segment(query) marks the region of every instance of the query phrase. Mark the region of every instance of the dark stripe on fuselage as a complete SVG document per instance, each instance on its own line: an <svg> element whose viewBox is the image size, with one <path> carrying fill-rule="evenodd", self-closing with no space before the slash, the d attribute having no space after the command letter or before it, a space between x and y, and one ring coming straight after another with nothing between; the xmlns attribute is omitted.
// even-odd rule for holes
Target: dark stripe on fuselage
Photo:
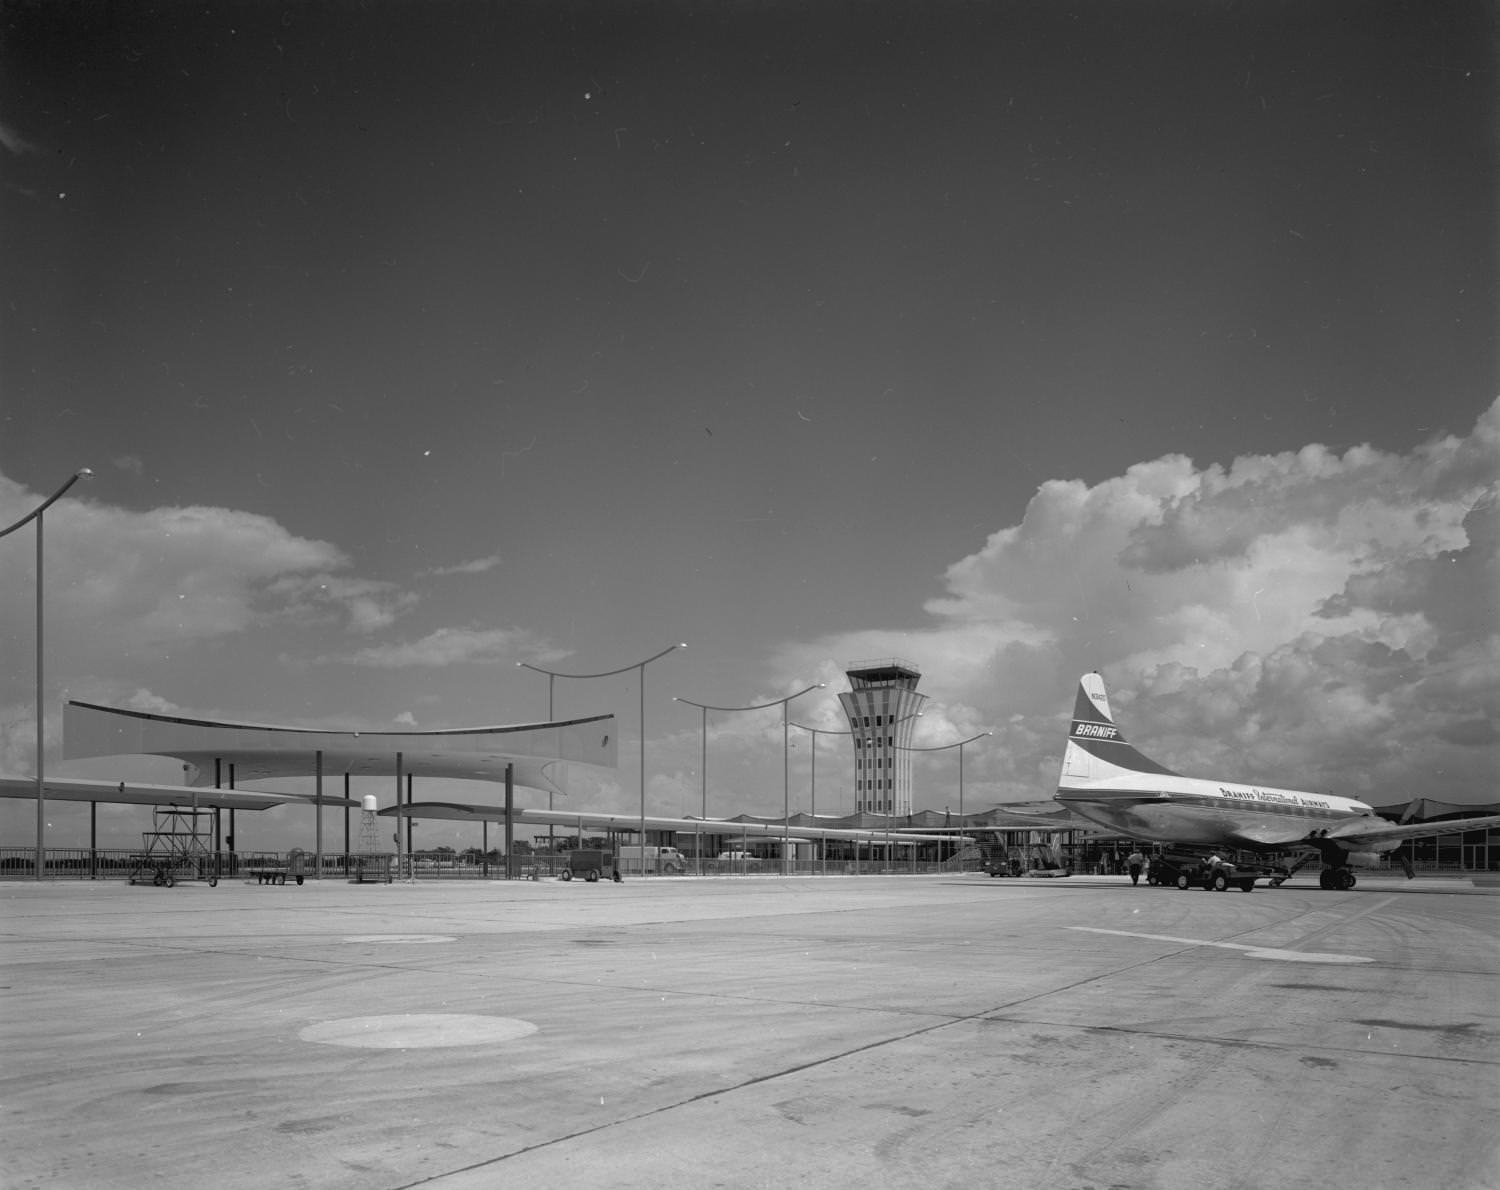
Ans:
<svg viewBox="0 0 1500 1190"><path fill-rule="evenodd" d="M1239 801L1200 794L1182 793L1163 793L1133 790L1093 789L1088 791L1060 789L1055 799L1064 804L1071 802L1096 803L1102 806L1120 806L1124 808L1132 804L1149 804L1208 809L1234 814L1254 813L1272 816L1337 821L1359 816L1349 812L1323 807L1275 802Z"/></svg>

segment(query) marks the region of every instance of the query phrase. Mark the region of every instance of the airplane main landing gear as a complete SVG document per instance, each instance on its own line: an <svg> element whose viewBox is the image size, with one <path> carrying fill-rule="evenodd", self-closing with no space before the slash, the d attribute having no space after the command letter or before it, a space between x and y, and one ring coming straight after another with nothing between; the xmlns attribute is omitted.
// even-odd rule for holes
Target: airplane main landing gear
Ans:
<svg viewBox="0 0 1500 1190"><path fill-rule="evenodd" d="M1321 889L1344 891L1354 888L1356 883L1356 876L1347 866L1334 869L1324 869L1319 876L1319 884Z"/></svg>

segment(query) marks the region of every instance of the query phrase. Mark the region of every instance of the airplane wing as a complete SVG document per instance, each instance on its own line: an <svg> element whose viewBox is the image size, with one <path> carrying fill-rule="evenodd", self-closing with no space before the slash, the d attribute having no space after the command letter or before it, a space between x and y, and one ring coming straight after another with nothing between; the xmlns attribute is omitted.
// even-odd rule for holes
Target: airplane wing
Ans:
<svg viewBox="0 0 1500 1190"><path fill-rule="evenodd" d="M1357 851L1362 846L1374 847L1406 839L1500 828L1500 814L1459 819L1451 819L1421 823L1399 824L1377 817L1365 817L1341 824L1328 830L1324 837L1335 840Z"/></svg>

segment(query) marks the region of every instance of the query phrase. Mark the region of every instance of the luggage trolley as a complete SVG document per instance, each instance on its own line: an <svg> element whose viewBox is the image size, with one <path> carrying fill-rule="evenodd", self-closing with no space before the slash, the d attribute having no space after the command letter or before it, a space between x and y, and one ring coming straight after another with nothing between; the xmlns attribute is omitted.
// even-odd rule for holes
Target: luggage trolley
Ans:
<svg viewBox="0 0 1500 1190"><path fill-rule="evenodd" d="M200 821L211 817L213 810L188 808L173 805L153 808L153 830L143 832L144 851L132 857L133 865L129 879L130 885L150 883L158 887L173 887L181 879L204 879L213 888L218 882L217 855L210 854L208 847L208 824Z"/></svg>

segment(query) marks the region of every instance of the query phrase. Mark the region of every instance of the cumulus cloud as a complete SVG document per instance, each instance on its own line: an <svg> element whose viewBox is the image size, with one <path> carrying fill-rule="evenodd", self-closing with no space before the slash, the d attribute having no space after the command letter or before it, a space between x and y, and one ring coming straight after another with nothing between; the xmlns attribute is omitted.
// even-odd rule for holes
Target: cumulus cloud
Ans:
<svg viewBox="0 0 1500 1190"><path fill-rule="evenodd" d="M201 506L136 511L67 498L48 511L47 594L61 616L87 633L91 625L101 626L97 647L130 650L239 633L260 618L285 613L283 583L346 568L350 561L332 544L296 536L269 518L241 511ZM24 623L33 589L31 550L22 548L24 533L5 542L7 571L27 570L25 580L5 584L0 590L6 624ZM12 481L0 476L0 518L9 519L35 506L39 498Z"/></svg>
<svg viewBox="0 0 1500 1190"><path fill-rule="evenodd" d="M919 664L932 701L920 743L993 728L995 746L971 749L972 772L994 802L1051 796L1076 675L1095 668L1104 671L1121 724L1150 753L1180 770L1346 793L1384 804L1417 795L1472 802L1494 799L1500 770L1500 402L1494 403L1467 436L1435 439L1402 454L1361 446L1338 453L1317 445L1200 468L1180 454L1143 462L1095 485L1061 478L1042 484L1019 522L994 532L979 551L947 568L945 594L927 603L928 622L915 632L866 631L788 645L778 660L786 673L814 649L836 671L846 659L896 654Z"/></svg>
<svg viewBox="0 0 1500 1190"><path fill-rule="evenodd" d="M48 512L47 594L62 616L84 626L109 624L108 639L89 642L98 647L129 650L225 637L268 622L332 625L362 634L387 628L418 603L418 596L391 583L350 575L351 559L332 543L297 536L269 517L237 510L204 506L134 510L67 498ZM6 623L24 623L33 597L32 550L22 547L23 534L5 543L7 571L19 578L0 589ZM0 475L0 518L19 517L38 503L38 496Z"/></svg>
<svg viewBox="0 0 1500 1190"><path fill-rule="evenodd" d="M387 582L341 576L321 572L313 575L297 573L284 575L267 585L267 592L280 601L283 614L308 622L321 622L331 618L342 622L355 632L368 633L388 627L404 612L416 605L418 597Z"/></svg>

